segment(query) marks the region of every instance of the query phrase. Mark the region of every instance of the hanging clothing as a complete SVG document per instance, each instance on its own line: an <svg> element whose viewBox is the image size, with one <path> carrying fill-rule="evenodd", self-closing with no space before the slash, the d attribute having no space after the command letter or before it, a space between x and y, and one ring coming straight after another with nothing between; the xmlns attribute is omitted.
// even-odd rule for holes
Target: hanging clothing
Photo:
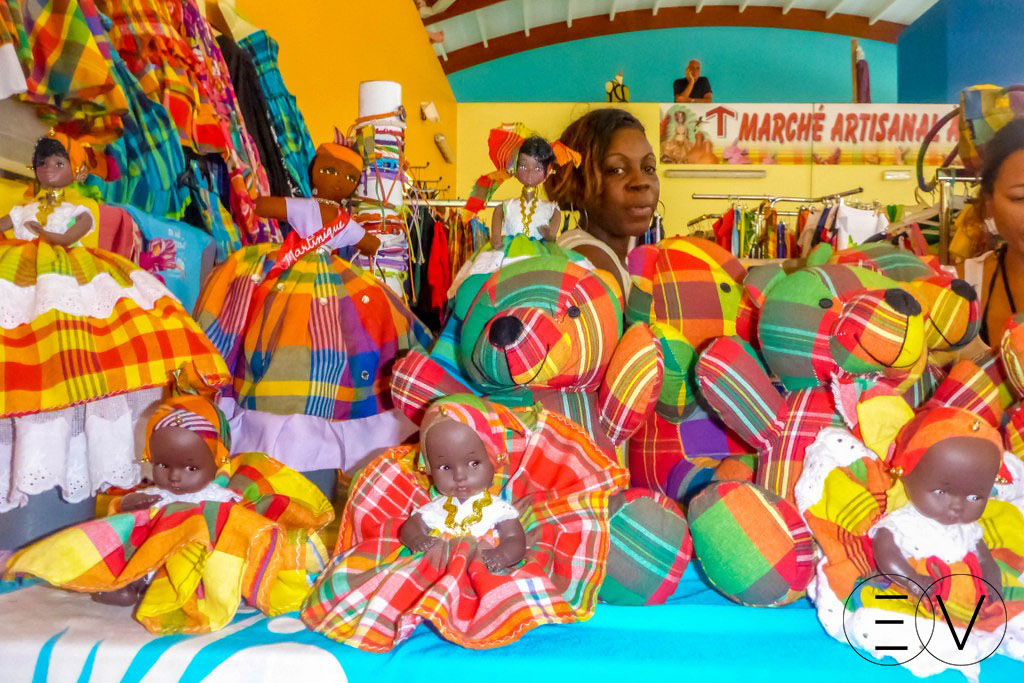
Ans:
<svg viewBox="0 0 1024 683"><path fill-rule="evenodd" d="M309 168L315 155L315 149L306 123L297 105L295 97L288 90L278 67L278 44L264 31L256 31L238 42L238 46L249 54L255 66L277 140L286 168L301 190L301 196L311 196Z"/></svg>

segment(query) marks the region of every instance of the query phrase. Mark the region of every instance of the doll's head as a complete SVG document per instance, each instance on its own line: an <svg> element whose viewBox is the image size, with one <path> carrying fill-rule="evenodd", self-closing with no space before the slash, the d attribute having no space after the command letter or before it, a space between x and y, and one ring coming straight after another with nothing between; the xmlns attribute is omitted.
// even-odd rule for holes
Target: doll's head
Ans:
<svg viewBox="0 0 1024 683"><path fill-rule="evenodd" d="M326 143L319 146L310 168L311 183L316 197L341 202L351 196L358 184L363 167L362 157L349 147L335 143Z"/></svg>
<svg viewBox="0 0 1024 683"><path fill-rule="evenodd" d="M545 185L548 196L564 210L580 210L582 228L590 230L597 225L601 230L617 237L639 236L647 231L659 199L660 186L656 168L656 158L640 121L624 110L603 108L591 111L570 124L561 135L560 142L580 153L581 160L578 167L561 167L554 172Z"/></svg>
<svg viewBox="0 0 1024 683"><path fill-rule="evenodd" d="M897 437L894 454L890 462L891 471L901 478L908 500L924 515L945 524L963 524L975 522L981 517L996 481L1009 481L1010 475L1002 463L1003 443L998 430L971 412L958 408L943 407L928 410L918 415L904 426Z"/></svg>
<svg viewBox="0 0 1024 683"><path fill-rule="evenodd" d="M523 141L519 151L515 173L517 179L526 187L533 188L538 186L546 180L555 162L555 153L550 144L543 138L539 136L532 136Z"/></svg>
<svg viewBox="0 0 1024 683"><path fill-rule="evenodd" d="M420 431L420 447L425 471L440 494L455 497L462 501L491 488L495 483L496 470L507 462L505 447L505 426L495 410L503 410L477 397L469 395L454 395L440 399L431 405L424 415Z"/></svg>
<svg viewBox="0 0 1024 683"><path fill-rule="evenodd" d="M154 485L177 494L191 493L201 490L215 478L220 467L228 462L230 445L225 417L213 403L206 398L188 395L172 398L161 404L154 413L147 426L147 439L143 458L152 463Z"/></svg>
<svg viewBox="0 0 1024 683"><path fill-rule="evenodd" d="M33 154L32 165L38 182L44 189L58 189L66 187L76 181L76 173L73 168L69 152L60 141L51 137L44 137L37 142Z"/></svg>

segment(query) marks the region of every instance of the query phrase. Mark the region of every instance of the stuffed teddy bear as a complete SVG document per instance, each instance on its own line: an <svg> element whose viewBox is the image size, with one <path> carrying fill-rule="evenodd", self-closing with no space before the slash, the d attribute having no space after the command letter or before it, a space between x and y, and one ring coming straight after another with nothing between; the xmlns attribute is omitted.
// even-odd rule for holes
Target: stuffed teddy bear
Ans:
<svg viewBox="0 0 1024 683"><path fill-rule="evenodd" d="M629 442L628 458L632 485L651 488L683 502L710 478L721 459L753 452L752 448L724 424L700 399L692 380L696 354L708 341L721 336L735 336L751 342L755 308L742 284L747 271L736 257L710 240L681 237L662 240L658 245L639 246L629 253L628 263L633 282L626 313L628 322L648 324L654 333L680 350L673 356L684 364L676 370L685 383L678 393L681 403L674 405L659 405L647 418Z"/></svg>
<svg viewBox="0 0 1024 683"><path fill-rule="evenodd" d="M759 450L755 483L728 481L710 485L692 500L688 513L695 550L710 581L726 595L747 605L781 605L800 597L811 575L814 554L806 527L793 506L793 488L800 473L804 451L822 429L842 425L829 384L836 375L866 384L882 383L901 393L919 378L924 366L924 318L921 304L896 281L864 268L828 263L833 251L826 245L812 252L807 267L787 275L777 264L752 268L744 283L759 309L758 336L766 368L751 346L737 337L722 337L711 342L700 355L695 372L703 397L741 438ZM774 386L769 371L789 390L782 396Z"/></svg>
<svg viewBox="0 0 1024 683"><path fill-rule="evenodd" d="M671 360L673 350L660 342L647 325L635 324L623 333L622 297L617 282L558 246L545 244L539 255L507 260L497 272L469 275L454 296L450 317L429 354L413 350L396 364L391 388L395 404L417 423L433 400L456 393L471 393L509 407L529 408L538 405L574 420L606 452L620 459L615 448L629 437L658 403L676 404L681 381L663 369L678 364ZM654 492L638 489L611 501L613 546L608 561L608 577L601 591L601 600L623 604L647 604L664 601L675 587L689 559L689 537L677 505Z"/></svg>

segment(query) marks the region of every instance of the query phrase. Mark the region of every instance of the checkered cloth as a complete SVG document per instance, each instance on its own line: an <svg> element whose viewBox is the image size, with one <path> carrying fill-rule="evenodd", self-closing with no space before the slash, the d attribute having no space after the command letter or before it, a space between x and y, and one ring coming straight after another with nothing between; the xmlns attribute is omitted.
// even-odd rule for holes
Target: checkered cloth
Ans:
<svg viewBox="0 0 1024 683"><path fill-rule="evenodd" d="M372 416L391 407L389 389L391 364L402 352L427 346L430 334L408 309L385 285L338 257L316 251L307 254L271 282L264 279L273 266L280 245L265 244L246 247L234 253L209 275L196 307L198 324L221 352L233 374L235 396L242 407L280 414L304 414L336 420ZM257 285L270 291L259 310L250 310Z"/></svg>
<svg viewBox="0 0 1024 683"><path fill-rule="evenodd" d="M100 276L112 278L112 286L126 288L134 286L133 279L150 279L154 287L166 292L147 310L125 295L113 302L106 318L73 315L51 307L29 322L10 328L0 327L0 387L0 416L7 417L52 410L117 394L167 385L169 373L187 362L194 362L197 372L215 387L225 383L230 377L221 357L176 300L155 279L126 260L111 253L79 247L67 249L38 241L10 241L0 244L0 279L21 288L33 287L41 275L63 275L73 288L88 285Z"/></svg>
<svg viewBox="0 0 1024 683"><path fill-rule="evenodd" d="M296 610L308 593L307 573L318 573L326 553L314 533L333 519L333 507L318 489L301 475L260 453L235 456L214 482L243 496L241 502L172 503L164 506L116 514L64 529L19 551L7 563L7 576L34 576L65 589L93 593L117 590L156 571L134 615L149 631L157 635L212 632L229 624L242 599L270 616ZM116 510L120 498L111 502Z"/></svg>
<svg viewBox="0 0 1024 683"><path fill-rule="evenodd" d="M315 150L305 121L297 105L295 97L288 91L278 67L278 44L264 31L258 31L239 41L239 47L249 52L257 71L265 100L271 115L271 123L279 144L286 168L301 189L303 196L311 196L309 167L315 155Z"/></svg>
<svg viewBox="0 0 1024 683"><path fill-rule="evenodd" d="M447 639L466 648L483 649L510 644L538 625L586 620L593 614L610 544L608 498L627 484L626 471L595 447L578 426L555 414L538 410L521 422L503 419L509 468L498 473L500 497L520 510L520 519L527 534L527 555L519 565L492 575L475 556L476 543L467 537L448 543L438 570L420 553L412 554L399 540L400 527L414 509L430 500L429 480L415 468L419 447L407 446L390 450L370 464L354 482L341 524L336 558L321 576L302 613L303 621L313 630L368 652L388 652L426 619Z"/></svg>
<svg viewBox="0 0 1024 683"><path fill-rule="evenodd" d="M814 572L815 558L812 538L798 512L791 504L754 485L741 482L724 482L710 485L691 501L687 515L695 551L708 578L714 587L732 600L750 606L777 606L790 603L802 596Z"/></svg>
<svg viewBox="0 0 1024 683"><path fill-rule="evenodd" d="M88 120L118 114L128 108L128 102L112 71L110 60L111 49L92 0L49 2L42 0L24 0L19 3L7 1L7 11L11 25L16 27L15 39L23 66L27 72L28 98L37 103L48 105L52 112L74 112L76 118Z"/></svg>

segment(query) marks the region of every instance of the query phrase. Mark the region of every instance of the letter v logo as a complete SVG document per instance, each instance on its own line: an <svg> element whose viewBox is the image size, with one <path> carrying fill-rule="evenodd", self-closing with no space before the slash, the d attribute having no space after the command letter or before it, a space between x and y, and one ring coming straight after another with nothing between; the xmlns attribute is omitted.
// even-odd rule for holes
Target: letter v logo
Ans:
<svg viewBox="0 0 1024 683"><path fill-rule="evenodd" d="M937 596L938 601L946 623L949 628L952 635L953 639L957 646L958 650L963 650L982 606L985 597L983 594L979 599L971 619L964 634L962 642L958 637L947 611L941 596Z"/></svg>

